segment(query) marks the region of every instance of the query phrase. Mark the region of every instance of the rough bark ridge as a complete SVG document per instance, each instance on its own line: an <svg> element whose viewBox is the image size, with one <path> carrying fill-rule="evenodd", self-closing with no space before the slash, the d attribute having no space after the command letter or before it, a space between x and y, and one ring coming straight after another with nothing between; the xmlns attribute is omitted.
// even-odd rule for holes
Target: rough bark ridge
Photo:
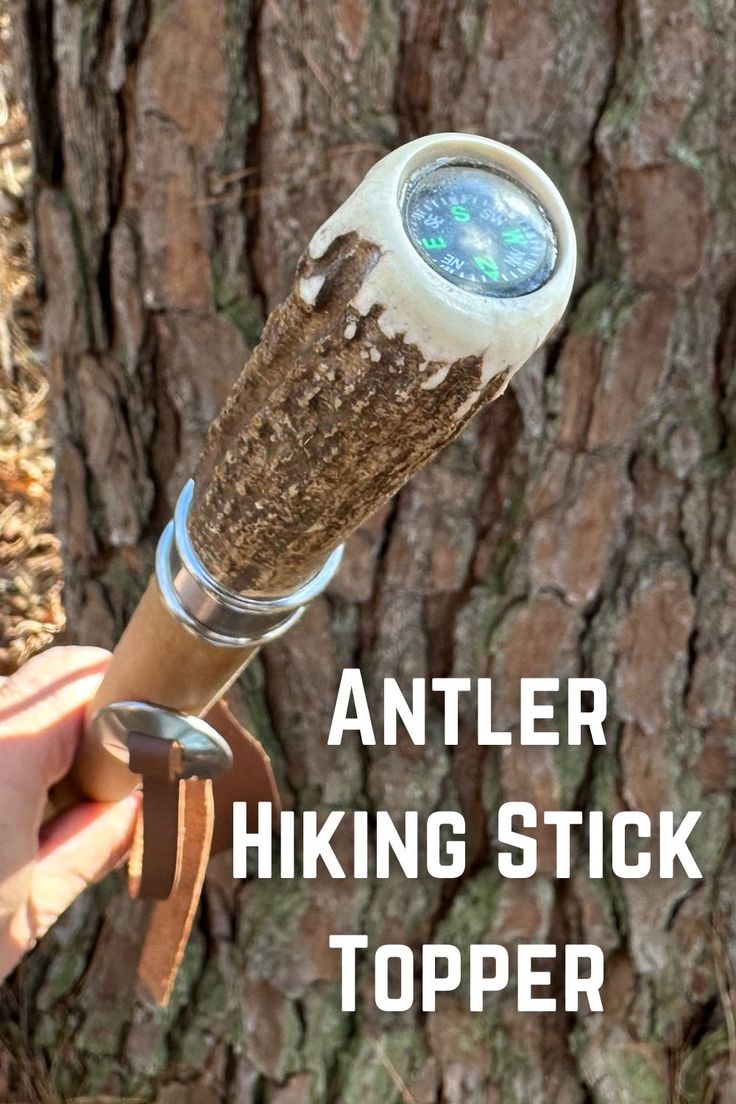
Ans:
<svg viewBox="0 0 736 1104"><path fill-rule="evenodd" d="M554 176L573 211L582 251L579 286L564 333L454 445L351 543L346 567L331 594L247 676L242 703L275 759L287 800L299 806L462 808L471 828L472 871L463 883L232 884L225 869L214 873L170 1013L158 1017L129 1001L129 914L109 884L75 907L14 982L20 1013L4 1077L27 1093L157 1100L453 1104L725 1102L733 1098L736 868L733 854L736 595L734 309L734 149L736 145L736 14L729 0L591 0L402 2L198 0L17 0L16 14L26 33L37 166L36 228L58 436L57 518L67 549L69 623L79 640L111 644L140 591L156 534L264 315L291 287L294 262L312 232L385 148L430 129L474 129L519 146ZM375 691L382 676L494 674L499 723L514 724L515 681L522 675L593 673L612 690L608 749L482 755L470 739L450 753L436 740L424 751L327 751L325 737L338 671L359 663ZM341 1015L328 931L368 931L372 942L578 940L601 943L607 957L606 1016L518 1016L509 997L481 1017L448 998L434 1015ZM702 883L603 880L501 882L492 874L493 810L509 797L568 807L703 809L695 847L707 875Z"/></svg>

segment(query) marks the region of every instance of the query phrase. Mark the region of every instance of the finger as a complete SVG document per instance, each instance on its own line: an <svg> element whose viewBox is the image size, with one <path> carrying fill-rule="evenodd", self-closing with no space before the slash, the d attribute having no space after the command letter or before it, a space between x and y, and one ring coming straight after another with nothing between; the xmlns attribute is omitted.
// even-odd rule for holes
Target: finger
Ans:
<svg viewBox="0 0 736 1104"><path fill-rule="evenodd" d="M102 649L83 647L60 647L35 656L0 687L0 747L5 777L26 791L31 787L46 790L69 771L80 735L84 709L93 696L109 660L109 653Z"/></svg>
<svg viewBox="0 0 736 1104"><path fill-rule="evenodd" d="M0 688L0 913L7 918L26 900L31 864L36 857L38 832L42 820L48 787L69 771L80 735L84 709L99 682L108 660L108 654L99 649L79 648L55 648L32 659Z"/></svg>
<svg viewBox="0 0 736 1104"><path fill-rule="evenodd" d="M27 913L28 938L32 940L39 939L85 888L118 866L123 861L131 847L141 796L134 794L118 802L108 804L88 802L69 810L44 828L38 859L33 869Z"/></svg>

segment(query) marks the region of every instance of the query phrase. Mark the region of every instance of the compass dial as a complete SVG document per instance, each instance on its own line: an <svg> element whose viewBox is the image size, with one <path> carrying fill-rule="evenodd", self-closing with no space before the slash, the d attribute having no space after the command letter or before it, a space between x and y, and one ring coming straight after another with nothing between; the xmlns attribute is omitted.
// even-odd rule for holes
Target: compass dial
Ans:
<svg viewBox="0 0 736 1104"><path fill-rule="evenodd" d="M497 170L466 164L446 164L426 171L408 186L402 211L405 228L414 247L428 264L450 282L480 295L496 298L523 296L536 290L546 283L554 269L557 256L557 241L551 222L536 197L522 185Z"/></svg>

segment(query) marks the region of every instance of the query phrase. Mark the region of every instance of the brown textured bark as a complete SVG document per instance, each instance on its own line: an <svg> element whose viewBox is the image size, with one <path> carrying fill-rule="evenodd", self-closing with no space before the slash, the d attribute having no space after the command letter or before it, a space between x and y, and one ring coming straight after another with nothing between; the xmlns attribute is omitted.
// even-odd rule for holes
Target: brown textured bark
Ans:
<svg viewBox="0 0 736 1104"><path fill-rule="evenodd" d="M353 541L332 594L252 667L242 686L243 706L275 760L287 801L302 807L461 808L471 828L472 870L463 883L231 883L225 865L215 870L169 1017L159 1019L125 998L130 972L129 910L109 884L77 904L14 981L24 1008L2 1076L70 1097L144 1098L160 1101L376 1102L726 1103L734 1095L734 746L736 599L734 326L734 173L736 23L728 0L546 0L538 4L468 0L287 4L284 0L18 1L15 10L26 36L37 173L35 216L49 367L56 396L57 520L66 547L68 623L80 641L111 644L141 591L157 533L266 314L290 289L296 259L312 232L386 148L429 129L471 129L518 145L552 174L572 208L582 256L577 293L564 334L515 379L511 389ZM329 931L369 931L372 942L578 940L599 943L607 953L605 1016L518 1016L511 995L475 1017L453 998L428 1015L341 1014ZM608 749L516 749L500 758L475 747L470 709L457 749L327 750L325 739L339 669L361 665L376 701L381 677L493 674L499 723L513 726L520 676L595 674L611 688ZM495 807L513 797L543 806L703 810L694 846L706 875L702 883L603 880L501 882L490 864Z"/></svg>

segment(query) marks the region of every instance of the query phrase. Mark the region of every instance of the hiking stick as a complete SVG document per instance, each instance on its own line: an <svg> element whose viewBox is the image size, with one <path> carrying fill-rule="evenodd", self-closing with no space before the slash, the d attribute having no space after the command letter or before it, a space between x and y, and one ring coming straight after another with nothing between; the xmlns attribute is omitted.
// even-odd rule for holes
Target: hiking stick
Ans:
<svg viewBox="0 0 736 1104"><path fill-rule="evenodd" d="M285 630L338 567L341 543L461 430L478 409L502 393L514 372L540 347L562 315L570 295L575 270L575 239L570 217L556 188L538 166L508 147L477 136L442 133L408 143L378 162L351 196L316 233L299 263L294 289L268 319L260 341L208 435L198 466L159 545L156 573L119 644L94 702L74 769L75 785L91 798L112 801L137 785L125 728L154 724L145 710L128 719L104 707L130 700L189 715L201 715L224 691L264 642ZM228 766L202 725L181 754L180 777L206 777ZM176 718L169 738L177 743Z"/></svg>

